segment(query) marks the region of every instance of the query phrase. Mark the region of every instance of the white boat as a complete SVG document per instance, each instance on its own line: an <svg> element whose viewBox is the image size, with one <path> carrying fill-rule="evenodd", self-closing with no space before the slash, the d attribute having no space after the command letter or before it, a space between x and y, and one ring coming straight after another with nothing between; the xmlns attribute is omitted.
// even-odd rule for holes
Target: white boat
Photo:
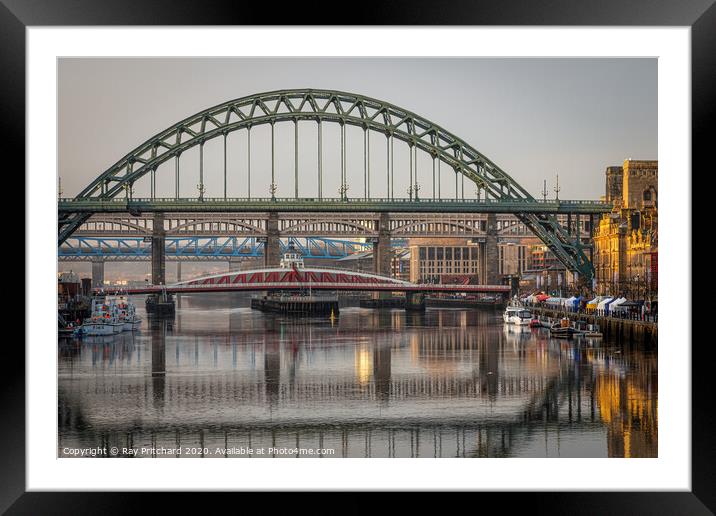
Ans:
<svg viewBox="0 0 716 516"><path fill-rule="evenodd" d="M106 301L112 303L117 307L118 319L123 324L122 331L133 331L138 330L141 325L142 319L136 315L136 306L130 301L126 295L118 295L116 296L107 296Z"/></svg>
<svg viewBox="0 0 716 516"><path fill-rule="evenodd" d="M119 333L123 330L124 323L119 321L117 306L112 302L100 301L93 297L92 304L92 309L90 317L84 320L82 327L82 335L99 336L111 335Z"/></svg>
<svg viewBox="0 0 716 516"><path fill-rule="evenodd" d="M503 314L503 320L506 324L525 325L529 325L532 318L532 315L530 311L522 307L514 306L508 306Z"/></svg>

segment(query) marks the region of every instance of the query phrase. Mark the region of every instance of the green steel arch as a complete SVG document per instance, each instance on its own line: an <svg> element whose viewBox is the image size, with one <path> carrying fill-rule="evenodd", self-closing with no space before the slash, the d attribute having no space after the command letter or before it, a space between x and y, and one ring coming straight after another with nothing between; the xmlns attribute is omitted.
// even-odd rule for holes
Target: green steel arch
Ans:
<svg viewBox="0 0 716 516"><path fill-rule="evenodd" d="M353 125L397 139L430 155L474 183L487 199L510 201L536 201L531 195L504 171L465 141L436 124L414 113L387 102L351 93L329 90L307 89L294 89L261 93L229 101L200 112L177 123L149 139L130 152L101 174L76 196L75 200L112 199L129 188L140 178L155 171L163 163L189 149L214 138L226 136L230 132L258 125L308 120ZM555 254L566 267L588 278L592 278L593 268L578 240L573 240L552 215L537 213L516 214ZM61 244L71 234L90 216L85 213L70 213L59 217L58 240Z"/></svg>

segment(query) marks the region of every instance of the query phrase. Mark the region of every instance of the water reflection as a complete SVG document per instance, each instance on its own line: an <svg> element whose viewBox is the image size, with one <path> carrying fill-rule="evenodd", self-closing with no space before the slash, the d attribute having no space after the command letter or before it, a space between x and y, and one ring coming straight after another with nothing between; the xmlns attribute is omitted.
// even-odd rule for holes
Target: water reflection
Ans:
<svg viewBox="0 0 716 516"><path fill-rule="evenodd" d="M296 449L315 449L318 456L356 457L653 457L657 455L657 357L654 351L620 348L596 340L552 341L545 331L503 326L499 313L445 309L414 313L342 308L339 320L293 320L254 312L245 307L226 308L240 303L186 296L174 321L146 320L142 332L106 338L60 341L59 351L59 456L69 447L86 447L177 450L160 456L186 455L185 448L197 448L202 456L260 457L301 455ZM286 450L259 453L260 448ZM139 456L158 456L153 450Z"/></svg>

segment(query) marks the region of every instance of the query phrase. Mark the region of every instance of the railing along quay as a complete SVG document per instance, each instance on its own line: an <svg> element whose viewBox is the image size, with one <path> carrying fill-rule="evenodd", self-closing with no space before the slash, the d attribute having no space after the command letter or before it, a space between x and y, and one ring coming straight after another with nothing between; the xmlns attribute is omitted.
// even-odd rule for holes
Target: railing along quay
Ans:
<svg viewBox="0 0 716 516"><path fill-rule="evenodd" d="M645 320L606 316L591 313L566 311L537 306L525 306L534 313L559 319L565 317L571 320L584 322L588 324L597 324L605 338L614 339L621 342L628 341L639 344L643 344L656 346L658 339L658 323L654 320Z"/></svg>

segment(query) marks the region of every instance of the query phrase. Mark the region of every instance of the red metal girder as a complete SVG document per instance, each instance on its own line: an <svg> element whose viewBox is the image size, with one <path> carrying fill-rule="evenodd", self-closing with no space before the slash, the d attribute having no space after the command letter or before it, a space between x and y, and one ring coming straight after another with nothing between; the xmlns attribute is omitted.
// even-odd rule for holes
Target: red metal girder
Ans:
<svg viewBox="0 0 716 516"><path fill-rule="evenodd" d="M259 272L255 272L257 273L252 273L249 277L248 283L252 284L259 283L263 282L263 273Z"/></svg>

